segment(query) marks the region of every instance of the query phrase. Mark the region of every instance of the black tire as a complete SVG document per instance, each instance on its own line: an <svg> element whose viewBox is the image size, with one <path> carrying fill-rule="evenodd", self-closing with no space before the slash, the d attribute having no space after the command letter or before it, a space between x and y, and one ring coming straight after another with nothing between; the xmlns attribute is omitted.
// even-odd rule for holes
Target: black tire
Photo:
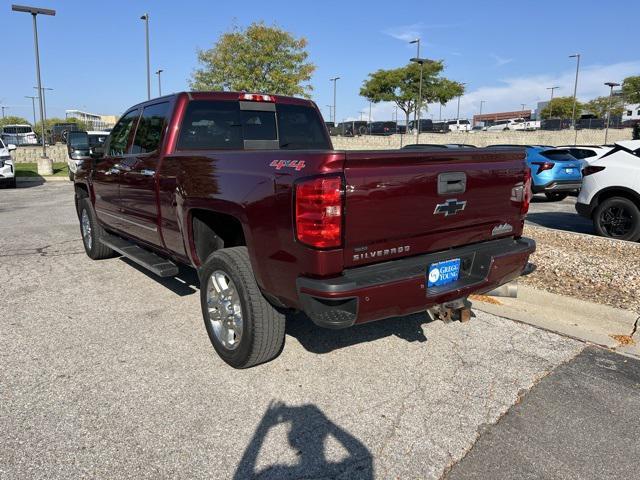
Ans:
<svg viewBox="0 0 640 480"><path fill-rule="evenodd" d="M16 188L17 184L16 177L14 176L8 183L9 188Z"/></svg>
<svg viewBox="0 0 640 480"><path fill-rule="evenodd" d="M207 258L199 272L200 279L201 307L206 330L213 346L220 357L229 365L239 369L251 367L271 360L280 354L284 344L285 334L285 316L270 304L261 293L254 276L246 247L234 247L216 251ZM226 348L216 335L209 314L209 308L207 300L211 277L216 271L220 271L232 280L236 288L242 311L242 333L235 349Z"/></svg>
<svg viewBox="0 0 640 480"><path fill-rule="evenodd" d="M593 213L593 221L594 227L597 233L602 236L623 240L636 241L640 240L640 210L636 204L630 199L622 197L611 197L600 203Z"/></svg>
<svg viewBox="0 0 640 480"><path fill-rule="evenodd" d="M115 256L115 252L110 248L101 243L100 239L106 235L105 230L99 225L92 205L88 198L80 199L78 215L80 222L80 231L86 253L91 259L96 260L108 258ZM83 219L86 211L90 228L90 239L88 242L83 229Z"/></svg>
<svg viewBox="0 0 640 480"><path fill-rule="evenodd" d="M545 192L545 194L546 198L550 201L559 201L563 200L568 197L568 193L564 192Z"/></svg>

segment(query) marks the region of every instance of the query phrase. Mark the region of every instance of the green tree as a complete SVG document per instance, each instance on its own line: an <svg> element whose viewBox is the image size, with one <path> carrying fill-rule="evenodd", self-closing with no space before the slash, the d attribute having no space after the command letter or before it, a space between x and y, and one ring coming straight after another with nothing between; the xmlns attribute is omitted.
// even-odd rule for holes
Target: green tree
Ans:
<svg viewBox="0 0 640 480"><path fill-rule="evenodd" d="M640 103L640 76L631 76L624 79L622 85L622 90L623 96L628 103L633 103L635 104Z"/></svg>
<svg viewBox="0 0 640 480"><path fill-rule="evenodd" d="M4 118L0 118L0 126L16 124L29 125L31 125L29 121L22 117L14 116L7 116Z"/></svg>
<svg viewBox="0 0 640 480"><path fill-rule="evenodd" d="M359 94L374 103L385 102L394 102L405 114L406 122L408 126L410 113L414 111L419 94L420 76L420 66L414 62L403 67L387 70L379 70L368 75L368 79L364 81ZM428 103L439 103L443 104L465 92L462 83L455 82L440 76L444 68L442 61L428 60L423 67L422 105L424 109Z"/></svg>
<svg viewBox="0 0 640 480"><path fill-rule="evenodd" d="M601 96L591 100L584 105L584 109L600 118L606 118L609 107L609 96ZM611 96L611 114L614 116L622 115L624 108L624 99L620 96Z"/></svg>
<svg viewBox="0 0 640 480"><path fill-rule="evenodd" d="M552 118L571 119L572 117L574 100L572 96L565 97L557 97L552 100L541 110L540 114L541 118L546 119ZM583 107L582 103L578 102L576 104L576 117L578 118Z"/></svg>
<svg viewBox="0 0 640 480"><path fill-rule="evenodd" d="M305 38L296 38L286 31L274 26L267 26L263 22L253 23L244 29L235 26L228 32L222 35L210 50L198 50L197 55L201 67L195 70L190 81L190 87L195 90L214 90L243 91L302 96L309 98L312 87L309 82L316 66L307 61L308 55L306 50L307 42Z"/></svg>

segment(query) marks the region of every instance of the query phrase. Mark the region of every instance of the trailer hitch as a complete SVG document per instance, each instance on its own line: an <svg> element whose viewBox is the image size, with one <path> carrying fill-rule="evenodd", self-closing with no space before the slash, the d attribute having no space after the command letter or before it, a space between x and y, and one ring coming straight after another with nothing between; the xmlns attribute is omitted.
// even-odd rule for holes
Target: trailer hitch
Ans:
<svg viewBox="0 0 640 480"><path fill-rule="evenodd" d="M471 302L465 297L434 306L427 309L428 314L432 320L440 320L446 323L453 321L468 322L472 316L471 307Z"/></svg>

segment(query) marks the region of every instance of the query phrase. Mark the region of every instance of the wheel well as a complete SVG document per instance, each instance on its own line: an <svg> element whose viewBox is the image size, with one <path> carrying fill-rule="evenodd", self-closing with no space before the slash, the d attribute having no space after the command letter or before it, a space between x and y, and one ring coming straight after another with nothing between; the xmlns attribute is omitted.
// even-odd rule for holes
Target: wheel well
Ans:
<svg viewBox="0 0 640 480"><path fill-rule="evenodd" d="M213 252L219 249L240 246L246 246L246 243L241 223L233 216L216 212L204 210L195 210L191 211L193 240L196 254L200 263L201 263Z"/></svg>
<svg viewBox="0 0 640 480"><path fill-rule="evenodd" d="M89 195L88 190L86 186L81 184L76 184L75 187L75 194L74 198L76 209L79 215L79 203L82 198L89 198Z"/></svg>
<svg viewBox="0 0 640 480"><path fill-rule="evenodd" d="M596 201L594 207L598 206L600 204L605 200L609 198L616 197L622 197L631 200L634 204L640 208L640 194L637 193L629 189L620 187L612 187L604 190L597 194Z"/></svg>

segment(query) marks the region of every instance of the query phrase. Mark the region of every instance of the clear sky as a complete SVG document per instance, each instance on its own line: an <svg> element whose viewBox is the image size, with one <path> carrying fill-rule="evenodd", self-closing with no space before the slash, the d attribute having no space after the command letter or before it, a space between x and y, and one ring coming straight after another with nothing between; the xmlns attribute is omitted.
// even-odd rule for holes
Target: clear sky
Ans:
<svg viewBox="0 0 640 480"><path fill-rule="evenodd" d="M8 107L6 114L32 118L31 101L23 96L34 94L35 74L31 18L28 14L11 12L11 3L25 3L58 10L55 17L38 16L43 84L55 90L47 93L47 116L64 116L64 109L80 109L103 114L120 114L129 106L146 98L146 75L143 22L138 17L148 11L150 15L151 57L152 72L162 68L163 93L187 89L187 80L196 65L196 48L207 48L235 22L242 26L261 19L308 39L310 60L318 66L313 78L313 97L328 120L332 89L329 78L338 75L337 119L357 118L362 110L368 118L368 103L357 94L363 80L375 69L402 66L416 51L407 41L418 36L422 38L422 56L444 60L446 77L469 84L461 103L461 117L477 113L482 99L486 101L483 112L531 108L549 96L546 87L559 86L554 95L572 95L576 61L567 56L577 52L582 53L581 74L578 95L583 100L608 93L604 81L620 81L626 76L640 73L640 54L637 29L634 24L640 16L640 1L632 0L611 3L593 0L437 1L260 1L224 2L220 1L80 0L0 0L0 29L3 44L0 72L0 104ZM373 106L373 119L391 119L393 108L388 105ZM456 100L443 107L443 118L456 116ZM430 105L428 115L439 116L439 107ZM157 76L152 77L152 94L157 95Z"/></svg>

